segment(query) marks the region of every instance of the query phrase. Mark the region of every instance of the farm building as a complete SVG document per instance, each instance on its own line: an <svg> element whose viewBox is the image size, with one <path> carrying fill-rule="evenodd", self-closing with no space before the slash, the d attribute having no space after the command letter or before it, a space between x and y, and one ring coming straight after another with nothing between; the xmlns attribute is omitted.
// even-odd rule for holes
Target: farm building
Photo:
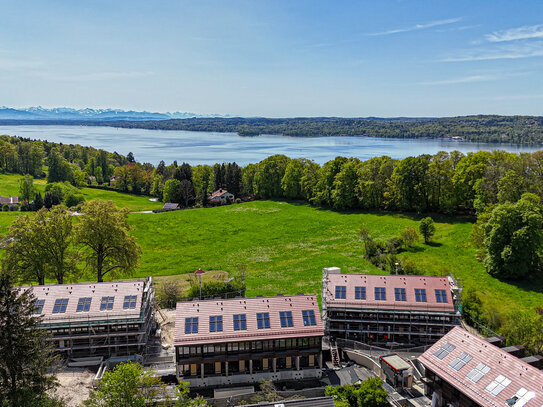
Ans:
<svg viewBox="0 0 543 407"><path fill-rule="evenodd" d="M181 302L177 304L174 341L176 352L177 376L188 382L191 387L212 387L255 383L262 379L277 381L298 380L320 378L322 363L321 341L324 335L316 295L301 295L289 296L223 299L203 301Z"/></svg>
<svg viewBox="0 0 543 407"><path fill-rule="evenodd" d="M43 316L40 328L48 330L52 336L51 340L57 352L68 358L77 358L95 356L102 356L106 357L134 355L144 353L151 330L154 324L154 293L151 276L144 281L130 281L91 283L61 284L19 287L18 290L32 290L35 297L35 313Z"/></svg>
<svg viewBox="0 0 543 407"><path fill-rule="evenodd" d="M435 407L454 406L470 407L474 406L539 407L543 405L543 372L527 362L540 360L536 358L520 358L511 354L507 348L501 348L457 326L420 356L419 360L425 368L425 394L431 398ZM510 347L516 352L518 347Z"/></svg>
<svg viewBox="0 0 543 407"><path fill-rule="evenodd" d="M6 197L0 196L0 206L7 205L8 205L11 207L18 204L19 203L19 199L17 196L13 197L12 196Z"/></svg>
<svg viewBox="0 0 543 407"><path fill-rule="evenodd" d="M220 189L216 191L209 195L209 202L215 204L230 204L234 203L234 199L235 199L234 195L223 189Z"/></svg>
<svg viewBox="0 0 543 407"><path fill-rule="evenodd" d="M342 338L386 347L395 346L414 346L431 344L435 342L455 326L460 324L459 291L451 278L444 277L393 275L343 274L338 267L323 268L323 286L322 290L323 320L326 332L332 340Z"/></svg>

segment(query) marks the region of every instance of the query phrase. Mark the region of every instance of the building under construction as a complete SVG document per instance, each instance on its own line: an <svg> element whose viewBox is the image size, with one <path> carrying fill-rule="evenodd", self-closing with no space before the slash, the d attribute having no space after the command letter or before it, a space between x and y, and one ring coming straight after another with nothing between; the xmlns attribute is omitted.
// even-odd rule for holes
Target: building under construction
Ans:
<svg viewBox="0 0 543 407"><path fill-rule="evenodd" d="M323 268L322 306L323 317L326 333L332 339L343 338L384 347L403 347L433 344L454 327L460 324L461 317L460 306L460 290L452 277L440 277L397 275L343 274L338 267Z"/></svg>
<svg viewBox="0 0 543 407"><path fill-rule="evenodd" d="M34 313L42 316L42 321L39 327L49 331L56 351L67 358L81 358L95 356L105 357L139 355L145 353L147 342L154 323L154 292L151 276L144 281L128 281L93 283L61 284L19 287L19 290L32 290L35 296Z"/></svg>

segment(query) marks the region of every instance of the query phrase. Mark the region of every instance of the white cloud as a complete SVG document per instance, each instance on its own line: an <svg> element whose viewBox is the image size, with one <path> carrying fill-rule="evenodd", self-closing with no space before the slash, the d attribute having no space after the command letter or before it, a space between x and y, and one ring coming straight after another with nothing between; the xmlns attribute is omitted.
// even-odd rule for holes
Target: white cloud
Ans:
<svg viewBox="0 0 543 407"><path fill-rule="evenodd" d="M490 81L500 79L500 77L496 75L473 75L469 76L448 79L435 81L422 82L421 84L426 85L444 85L453 84L470 83L475 82Z"/></svg>
<svg viewBox="0 0 543 407"><path fill-rule="evenodd" d="M538 24L540 25L524 26L500 31L496 31L490 34L485 35L486 40L492 42L502 42L536 38L543 38L543 24Z"/></svg>
<svg viewBox="0 0 543 407"><path fill-rule="evenodd" d="M421 24L417 24L413 26L404 28L388 30L386 31L373 33L369 33L366 35L373 36L381 36L394 34L413 31L430 28L438 26L446 25L455 23L460 21L463 19L460 17L456 18L441 20L439 20Z"/></svg>
<svg viewBox="0 0 543 407"><path fill-rule="evenodd" d="M492 46L488 48L481 48L481 47L463 51L457 54L446 57L441 60L447 62L470 61L478 61L504 59L516 59L543 56L543 41L539 41L537 42L516 44L505 44L498 46Z"/></svg>

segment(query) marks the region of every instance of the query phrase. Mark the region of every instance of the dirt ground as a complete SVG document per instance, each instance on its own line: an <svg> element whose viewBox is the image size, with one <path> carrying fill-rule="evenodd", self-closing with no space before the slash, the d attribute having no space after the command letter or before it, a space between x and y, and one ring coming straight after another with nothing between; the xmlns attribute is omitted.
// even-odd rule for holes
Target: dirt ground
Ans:
<svg viewBox="0 0 543 407"><path fill-rule="evenodd" d="M59 385L54 394L63 398L65 400L67 407L74 407L79 406L87 399L92 388L92 381L95 375L95 373L85 369L79 369L71 368L58 373L56 374Z"/></svg>
<svg viewBox="0 0 543 407"><path fill-rule="evenodd" d="M156 317L160 324L161 330L161 340L163 348L164 347L168 346L173 349L174 334L175 314L175 310L164 310L163 308L162 313L166 317L166 321L163 321L159 313L156 314Z"/></svg>

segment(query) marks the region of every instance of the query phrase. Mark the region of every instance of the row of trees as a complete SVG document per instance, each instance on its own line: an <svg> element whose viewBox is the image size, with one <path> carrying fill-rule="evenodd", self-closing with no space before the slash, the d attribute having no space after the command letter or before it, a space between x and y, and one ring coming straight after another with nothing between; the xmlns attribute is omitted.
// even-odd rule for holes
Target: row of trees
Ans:
<svg viewBox="0 0 543 407"><path fill-rule="evenodd" d="M137 266L141 250L135 239L130 232L131 228L127 221L128 210L116 208L112 201L91 200L82 207L83 213L74 224L72 213L63 206L56 206L51 209L43 208L37 212L35 216L22 215L15 219L4 239L4 255L2 261L2 269L21 282L36 282L41 285L45 284L45 280L52 279L61 284L68 280L76 280L85 272L91 271L98 282L102 282L105 275L114 277L131 273Z"/></svg>

